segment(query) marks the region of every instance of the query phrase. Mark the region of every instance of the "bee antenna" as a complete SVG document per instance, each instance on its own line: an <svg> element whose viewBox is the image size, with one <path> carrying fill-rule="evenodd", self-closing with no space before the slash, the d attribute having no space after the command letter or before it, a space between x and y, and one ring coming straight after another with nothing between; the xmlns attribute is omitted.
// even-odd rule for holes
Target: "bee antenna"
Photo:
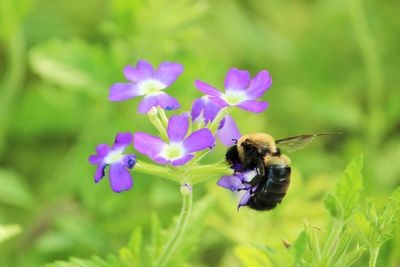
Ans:
<svg viewBox="0 0 400 267"><path fill-rule="evenodd" d="M233 140L236 145L238 140L236 139L232 139L232 142Z"/></svg>

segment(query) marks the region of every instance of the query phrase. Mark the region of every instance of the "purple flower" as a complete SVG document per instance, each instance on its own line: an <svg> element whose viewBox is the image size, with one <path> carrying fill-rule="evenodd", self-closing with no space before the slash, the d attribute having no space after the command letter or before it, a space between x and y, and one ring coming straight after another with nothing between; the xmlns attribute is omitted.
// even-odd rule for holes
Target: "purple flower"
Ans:
<svg viewBox="0 0 400 267"><path fill-rule="evenodd" d="M175 115L170 118L168 123L167 132L169 140L169 143L164 142L161 138L144 133L135 133L134 138L134 148L141 153L146 155L154 161L160 164L171 164L175 166L183 165L195 156L191 153L213 147L215 140L209 129L205 128L195 131L185 138L187 134L189 124L188 119L188 113L184 113L180 115Z"/></svg>
<svg viewBox="0 0 400 267"><path fill-rule="evenodd" d="M183 66L180 64L169 62L162 62L156 71L151 64L143 60L139 60L137 64L136 68L129 65L124 68L124 76L131 82L127 83L116 83L111 86L109 98L112 101L119 101L141 96L145 96L139 105L138 112L143 114L148 112L153 107L161 106L163 109L170 110L178 109L180 106L179 102L174 98L162 91L176 81L183 71Z"/></svg>
<svg viewBox="0 0 400 267"><path fill-rule="evenodd" d="M209 96L211 100L223 107L228 106L236 106L242 109L253 112L262 112L270 105L266 102L254 100L261 97L264 93L272 84L272 80L267 70L260 71L252 80L249 72L247 71L231 68L227 73L224 84L225 89L225 93L223 93L212 86L199 80L195 80L195 86L202 92Z"/></svg>
<svg viewBox="0 0 400 267"><path fill-rule="evenodd" d="M123 153L126 147L132 143L133 137L131 133L127 132L128 133L117 133L114 144L111 148L106 144L101 144L96 147L96 154L89 157L89 162L92 164L97 165L97 169L95 173L94 178L95 182L97 183L104 177L105 173L105 169L109 164L110 168L109 173L109 178L111 187L114 192L120 192L128 190L132 187L133 183L132 178L127 168L132 169L136 163L136 155L132 154L128 154L124 155Z"/></svg>
<svg viewBox="0 0 400 267"><path fill-rule="evenodd" d="M242 206L246 206L252 195L256 190L258 188L255 186L251 185L251 181L257 174L258 173L254 170L250 171L247 171L242 173L236 172L233 175L229 176L225 176L221 177L217 184L218 185L227 189L229 189L232 191L239 191L244 190L245 192L239 202L238 207L239 208Z"/></svg>
<svg viewBox="0 0 400 267"><path fill-rule="evenodd" d="M236 144L236 142L241 136L240 132L235 122L231 116L227 115L220 123L217 132L216 130L216 134L220 140L225 146L229 147L235 144Z"/></svg>
<svg viewBox="0 0 400 267"><path fill-rule="evenodd" d="M191 114L192 122L195 123L200 123L204 122L205 125L213 121L219 112L222 107L222 106L210 100L208 96L202 96L194 101L192 105Z"/></svg>

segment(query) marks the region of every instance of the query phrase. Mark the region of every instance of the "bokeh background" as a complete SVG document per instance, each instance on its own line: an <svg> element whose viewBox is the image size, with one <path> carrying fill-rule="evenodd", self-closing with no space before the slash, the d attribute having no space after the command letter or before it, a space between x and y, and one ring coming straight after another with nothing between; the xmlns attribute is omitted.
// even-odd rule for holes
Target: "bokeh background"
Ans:
<svg viewBox="0 0 400 267"><path fill-rule="evenodd" d="M189 110L193 100L202 94L193 87L194 79L200 79L221 88L226 71L231 67L246 69L254 75L263 68L269 70L273 78L273 85L263 98L270 102L270 107L261 115L238 110L233 113L242 133L261 131L280 137L322 131L342 131L342 136L321 138L306 149L291 155L294 171L292 184L287 196L278 208L270 212L260 213L246 209L236 210L237 196L216 186L217 176L194 188L195 205L192 220L172 266L242 266L241 253L249 244L258 243L280 248L282 239L293 242L303 227L304 218L321 227L329 227L328 214L321 201L325 193L332 190L347 162L360 153L364 154L364 195L375 197L380 208L393 189L400 184L400 90L399 15L400 6L398 1L356 0L247 1L241 0L112 0L87 0L75 1L53 0L0 0L0 224L17 224L21 230L18 235L0 244L0 266L37 266L55 260L117 253L119 248L126 244L133 229L138 226L142 227L144 242L151 238L150 224L156 213L164 229L180 211L179 186L164 179L133 173L135 185L131 191L120 194L113 193L106 179L95 186L92 178L95 167L88 164L87 159L98 143L111 143L118 131L144 131L155 133L146 117L136 113L138 100L111 103L107 100L108 88L113 82L123 81L122 68L128 64L135 64L138 59L146 59L156 65L166 60L184 64L185 72L168 92L179 99L184 109ZM400 239L398 228L394 238L386 243L378 260L378 266L400 266ZM221 144L206 161L213 162L223 158L225 148ZM365 266L368 259L366 252L357 266Z"/></svg>

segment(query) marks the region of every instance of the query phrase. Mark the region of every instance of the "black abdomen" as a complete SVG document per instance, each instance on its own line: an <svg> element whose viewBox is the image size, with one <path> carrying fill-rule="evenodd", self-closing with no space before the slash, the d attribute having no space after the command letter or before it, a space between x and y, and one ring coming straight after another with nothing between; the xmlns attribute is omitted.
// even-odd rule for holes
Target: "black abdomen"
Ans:
<svg viewBox="0 0 400 267"><path fill-rule="evenodd" d="M258 183L257 189L251 197L248 203L249 207L256 210L269 210L274 208L281 202L287 191L290 183L290 178L291 170L290 166L281 164L275 164L267 166L266 174Z"/></svg>

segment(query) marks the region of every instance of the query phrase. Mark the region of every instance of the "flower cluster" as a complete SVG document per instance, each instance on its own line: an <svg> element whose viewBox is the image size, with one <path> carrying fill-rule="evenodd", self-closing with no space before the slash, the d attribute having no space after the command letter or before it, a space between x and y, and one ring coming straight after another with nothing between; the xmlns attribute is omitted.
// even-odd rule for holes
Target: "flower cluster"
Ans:
<svg viewBox="0 0 400 267"><path fill-rule="evenodd" d="M194 101L190 112L176 112L181 106L177 99L164 92L165 89L173 85L183 71L183 65L171 62L161 63L156 70L148 61L140 60L135 67L131 66L126 66L123 73L128 82L118 83L113 84L110 88L109 101L120 101L143 96L138 106L138 112L142 114L148 114L150 121L158 131L158 136L151 135L143 132L129 133L118 133L112 148L106 144L101 144L96 147L96 154L89 157L89 162L98 166L93 179L97 184L104 176L108 165L108 174L112 191L119 192L129 190L133 184L132 178L129 170L134 169L140 172L152 174L179 181L185 186L190 188L197 178L201 180L205 173L227 174L231 172L225 163L202 166L198 164L199 160L211 151L216 144L216 136L225 146L230 146L241 136L239 130L229 112L234 106L244 110L258 113L264 111L268 106L268 102L257 101L271 85L272 81L267 71L263 70L251 79L250 72L233 68L228 71L224 83L224 93L199 79L194 82L195 87L205 94ZM253 172L239 173L232 175L224 175L217 184L233 191L246 191L238 206L246 205L248 200L255 189L251 184ZM158 165L138 161L135 154L125 153L125 149L134 149L139 153L145 155ZM166 111L174 112L168 119Z"/></svg>

